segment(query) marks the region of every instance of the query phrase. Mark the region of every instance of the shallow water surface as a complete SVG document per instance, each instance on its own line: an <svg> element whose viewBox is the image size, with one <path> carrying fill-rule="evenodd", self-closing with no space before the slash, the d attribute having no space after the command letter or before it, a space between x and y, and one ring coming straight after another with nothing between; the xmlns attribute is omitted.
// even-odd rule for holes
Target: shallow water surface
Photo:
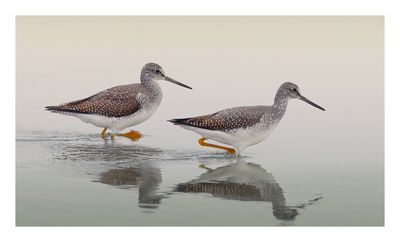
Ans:
<svg viewBox="0 0 400 242"><path fill-rule="evenodd" d="M154 137L145 137L137 143L121 137L113 141L100 139L97 134L38 132L20 132L17 139L17 225L202 225L383 225L383 203L379 183L371 184L378 178L365 175L361 177L347 176L353 172L357 172L358 167L346 167L354 171L343 171L338 164L326 172L325 162L318 168L314 162L303 162L300 166L290 162L272 158L269 160L257 158L250 155L237 158L219 151L203 149L189 149L175 150L147 146L147 143L157 143ZM359 184L370 184L364 190ZM314 166L312 170L303 168L308 165Z"/></svg>

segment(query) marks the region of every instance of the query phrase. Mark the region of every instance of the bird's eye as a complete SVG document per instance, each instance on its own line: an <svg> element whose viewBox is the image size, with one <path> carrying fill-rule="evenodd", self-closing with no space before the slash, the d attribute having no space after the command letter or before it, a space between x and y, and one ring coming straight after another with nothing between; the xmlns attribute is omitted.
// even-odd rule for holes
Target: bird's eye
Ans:
<svg viewBox="0 0 400 242"><path fill-rule="evenodd" d="M293 88L292 90L293 92L297 92L298 91L297 88Z"/></svg>
<svg viewBox="0 0 400 242"><path fill-rule="evenodd" d="M154 71L158 74L162 73L161 72L161 71L157 69L157 70Z"/></svg>

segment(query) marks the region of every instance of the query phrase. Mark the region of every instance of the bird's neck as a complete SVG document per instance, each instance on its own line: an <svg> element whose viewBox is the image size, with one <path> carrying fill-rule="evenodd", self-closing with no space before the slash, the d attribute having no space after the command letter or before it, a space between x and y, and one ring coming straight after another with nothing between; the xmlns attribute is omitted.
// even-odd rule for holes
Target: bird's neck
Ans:
<svg viewBox="0 0 400 242"><path fill-rule="evenodd" d="M161 91L161 89L157 81L152 78L148 73L142 72L141 74L140 81L141 79L141 84L145 87L151 90L158 91L162 92Z"/></svg>
<svg viewBox="0 0 400 242"><path fill-rule="evenodd" d="M275 110L274 115L275 121L279 122L285 114L288 102L288 98L286 94L285 96L285 93L279 90L278 90L276 94L274 102L273 107Z"/></svg>
<svg viewBox="0 0 400 242"><path fill-rule="evenodd" d="M277 92L275 97L273 106L279 109L281 109L285 111L287 107L288 101L288 97L283 91L279 89Z"/></svg>
<svg viewBox="0 0 400 242"><path fill-rule="evenodd" d="M149 74L143 71L142 70L140 77L140 79L141 83L145 83L146 82L151 81L153 80Z"/></svg>
<svg viewBox="0 0 400 242"><path fill-rule="evenodd" d="M151 92L153 92L153 93L161 95L162 94L161 89L161 88L158 83L159 82L149 79L145 81L142 80L141 83L143 86Z"/></svg>

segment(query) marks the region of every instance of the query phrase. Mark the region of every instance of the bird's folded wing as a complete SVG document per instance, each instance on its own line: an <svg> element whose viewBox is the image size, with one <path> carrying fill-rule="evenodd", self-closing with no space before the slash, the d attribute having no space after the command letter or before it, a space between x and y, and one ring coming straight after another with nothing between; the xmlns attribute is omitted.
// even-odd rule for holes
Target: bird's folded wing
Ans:
<svg viewBox="0 0 400 242"><path fill-rule="evenodd" d="M261 111L259 107L239 107L237 108L233 108L227 109L217 112L213 114L189 118L169 120L174 124L191 126L204 129L213 130L221 130L219 131L250 127L260 122L261 117L265 113Z"/></svg>
<svg viewBox="0 0 400 242"><path fill-rule="evenodd" d="M54 106L46 107L48 110L56 112L66 112L88 114L93 114L110 117L122 117L127 116L133 114L138 111L140 107L140 103L136 100L137 90L133 85L124 85L120 86L117 86L98 93L94 95L87 98L67 103L58 106Z"/></svg>

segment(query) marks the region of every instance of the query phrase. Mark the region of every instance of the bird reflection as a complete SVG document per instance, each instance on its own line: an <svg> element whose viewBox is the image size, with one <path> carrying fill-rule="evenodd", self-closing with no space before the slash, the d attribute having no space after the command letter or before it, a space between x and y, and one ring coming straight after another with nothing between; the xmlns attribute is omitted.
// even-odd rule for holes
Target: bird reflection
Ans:
<svg viewBox="0 0 400 242"><path fill-rule="evenodd" d="M187 193L209 193L216 197L233 200L248 201L263 201L272 203L273 214L277 219L288 220L294 219L298 214L297 209L286 205L286 201L283 190L275 180L272 174L268 172L260 166L256 164L246 162L242 159L238 159L238 161L232 164L212 169L201 165L201 167L207 169L207 172L201 174L199 178L186 183L177 184L176 191Z"/></svg>
<svg viewBox="0 0 400 242"><path fill-rule="evenodd" d="M144 212L155 211L159 206L162 199L174 196L177 192L190 193L208 193L223 199L246 201L272 202L272 213L277 219L288 220L293 220L298 214L296 207L287 205L283 190L275 180L273 175L257 164L245 162L243 158L224 157L216 159L204 157L202 153L189 154L176 151L170 151L135 145L135 146L118 143L77 143L61 142L51 145L53 158L67 162L74 161L88 161L86 162L76 162L78 171L86 170L91 174L99 174L97 182L121 188L137 188L138 194L138 207L145 208ZM203 165L201 167L207 170L194 180L180 183L171 190L165 191L159 191L159 187L162 181L161 169L154 165L161 161L185 160L190 163L202 157L201 159L211 163L230 162L230 164L213 169L209 168ZM105 172L102 166L98 166L98 162L109 167Z"/></svg>
<svg viewBox="0 0 400 242"><path fill-rule="evenodd" d="M157 195L158 185L162 182L162 178L160 169L151 165L152 161L160 159L165 153L162 149L147 147L139 145L129 145L122 143L115 143L111 142L97 143L91 143L57 143L52 145L52 154L55 159L69 161L79 161L79 169L87 168L89 174L97 173L101 168L97 163L114 167L104 172L100 172L99 178L95 182L126 188L133 187L138 188L139 194L139 207L146 208L157 208L163 196Z"/></svg>
<svg viewBox="0 0 400 242"><path fill-rule="evenodd" d="M136 167L122 168L111 169L107 171L100 174L99 182L110 185L115 186L126 187L133 186L138 188L139 198L139 207L146 208L157 208L163 196L157 194L158 187L162 180L160 169L152 166L143 164Z"/></svg>

